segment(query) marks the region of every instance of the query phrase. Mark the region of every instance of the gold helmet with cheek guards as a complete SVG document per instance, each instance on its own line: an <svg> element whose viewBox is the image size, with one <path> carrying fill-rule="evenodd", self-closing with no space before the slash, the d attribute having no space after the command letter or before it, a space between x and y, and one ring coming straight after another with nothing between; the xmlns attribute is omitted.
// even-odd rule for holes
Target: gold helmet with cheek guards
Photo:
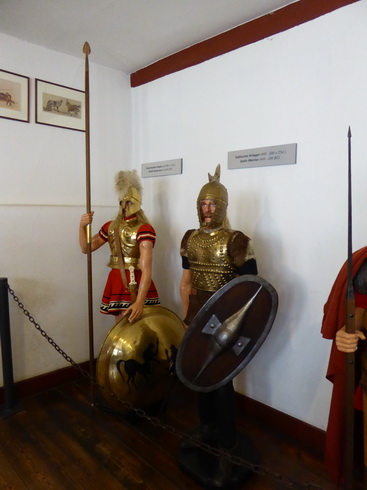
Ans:
<svg viewBox="0 0 367 490"><path fill-rule="evenodd" d="M142 200L142 188L139 177L135 169L131 171L120 171L115 178L115 189L119 199L120 209L120 213L127 217L129 217L137 213L141 210Z"/></svg>
<svg viewBox="0 0 367 490"><path fill-rule="evenodd" d="M198 216L201 228L216 229L223 227L225 223L228 204L228 192L225 186L220 183L220 164L218 164L213 176L208 173L209 182L203 186L199 193L197 201L197 208ZM205 218L202 212L201 203L204 200L212 200L216 206L210 224L205 223Z"/></svg>

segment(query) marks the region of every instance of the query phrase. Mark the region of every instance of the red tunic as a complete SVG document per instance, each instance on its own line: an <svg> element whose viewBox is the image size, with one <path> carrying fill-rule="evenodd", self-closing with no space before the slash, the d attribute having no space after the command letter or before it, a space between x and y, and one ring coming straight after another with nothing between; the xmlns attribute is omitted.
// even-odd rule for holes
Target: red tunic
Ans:
<svg viewBox="0 0 367 490"><path fill-rule="evenodd" d="M122 281L120 269L112 268L108 276L101 303L100 308L100 312L104 314L118 315L130 307L132 303L131 295L129 290L125 288ZM137 235L137 242L139 246L141 242L147 240L152 241L154 247L155 241L155 230L150 224L146 223L139 227ZM159 305L160 302L157 290L152 280L144 303L146 306ZM108 231L111 220L103 225L99 232L100 237L104 240L108 242ZM134 273L136 281L139 287L142 273L140 269L135 269ZM128 285L130 281L130 271L126 268L126 274Z"/></svg>
<svg viewBox="0 0 367 490"><path fill-rule="evenodd" d="M342 481L343 462L343 444L345 420L345 401L346 383L345 377L346 367L346 362L345 353L338 351L335 341L336 332L345 325L346 311L346 294L348 275L348 264L345 262L338 275L332 288L328 299L324 307L324 314L321 331L324 338L332 339L333 341L326 377L333 383L333 389L328 424L326 434L325 457L325 462L328 470L333 479L339 483ZM362 264L367 257L367 246L353 253L352 262L352 274L354 278ZM356 295L355 300L355 305L363 308L367 307L365 295Z"/></svg>

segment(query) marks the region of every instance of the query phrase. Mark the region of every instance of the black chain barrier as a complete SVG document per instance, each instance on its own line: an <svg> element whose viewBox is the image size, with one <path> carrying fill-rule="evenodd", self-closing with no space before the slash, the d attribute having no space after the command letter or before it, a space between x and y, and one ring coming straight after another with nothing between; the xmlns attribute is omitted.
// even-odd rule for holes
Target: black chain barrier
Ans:
<svg viewBox="0 0 367 490"><path fill-rule="evenodd" d="M90 373L84 369L69 356L58 345L41 327L25 307L13 290L8 284L9 293L28 319L40 333L66 361L75 367L81 374L84 378L88 378L93 384L96 387L102 391L106 391L126 409L135 413L138 417L147 421L154 426L174 435L183 441L198 447L216 457L221 458L235 465L244 467L261 476L266 477L275 481L283 488L303 489L312 490L323 490L322 486L316 484L299 482L288 477L277 473L259 464L253 464L243 458L205 443L192 436L177 429L170 425L163 422L157 417L148 415L143 409L134 407L131 403L118 398L113 392L98 384L97 380Z"/></svg>

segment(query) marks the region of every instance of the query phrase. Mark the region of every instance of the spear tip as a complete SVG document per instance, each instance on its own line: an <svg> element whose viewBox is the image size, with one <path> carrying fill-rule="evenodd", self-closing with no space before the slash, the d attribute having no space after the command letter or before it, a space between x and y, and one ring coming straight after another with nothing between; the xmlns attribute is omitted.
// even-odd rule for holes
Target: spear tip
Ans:
<svg viewBox="0 0 367 490"><path fill-rule="evenodd" d="M348 132L348 138L350 138L352 136L351 131L350 125L349 127Z"/></svg>
<svg viewBox="0 0 367 490"><path fill-rule="evenodd" d="M87 42L85 42L83 48L83 53L87 55L89 55L91 53L91 49L89 43Z"/></svg>

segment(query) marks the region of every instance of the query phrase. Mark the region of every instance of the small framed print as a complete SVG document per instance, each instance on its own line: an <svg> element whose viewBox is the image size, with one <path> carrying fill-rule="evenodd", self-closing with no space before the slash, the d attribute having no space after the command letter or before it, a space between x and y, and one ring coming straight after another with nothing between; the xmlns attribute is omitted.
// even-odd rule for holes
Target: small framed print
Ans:
<svg viewBox="0 0 367 490"><path fill-rule="evenodd" d="M36 79L35 92L36 90L36 123L81 131L85 131L85 94L83 91L67 87L42 80Z"/></svg>
<svg viewBox="0 0 367 490"><path fill-rule="evenodd" d="M0 70L0 118L12 119L23 122L29 122L29 77L28 77L3 70Z"/></svg>

